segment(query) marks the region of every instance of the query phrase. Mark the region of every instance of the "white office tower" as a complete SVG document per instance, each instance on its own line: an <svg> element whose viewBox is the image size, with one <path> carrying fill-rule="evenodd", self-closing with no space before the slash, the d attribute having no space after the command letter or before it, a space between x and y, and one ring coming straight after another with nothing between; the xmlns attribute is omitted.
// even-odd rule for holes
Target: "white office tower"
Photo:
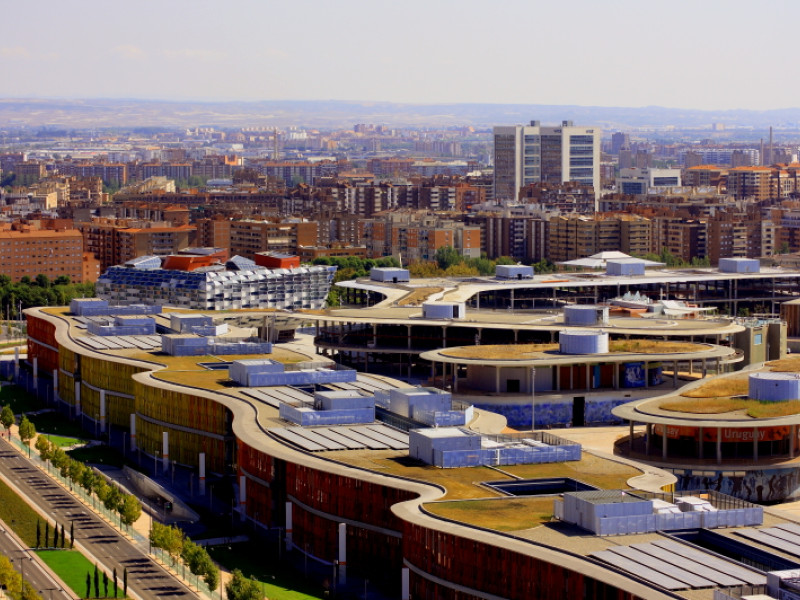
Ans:
<svg viewBox="0 0 800 600"><path fill-rule="evenodd" d="M575 127L571 121L563 121L561 126L542 126L539 121L531 121L529 126L494 126L494 184L493 191L495 200L517 200L521 187L533 183L555 183L574 182L593 186L596 198L600 190L600 144L601 130L594 127Z"/></svg>

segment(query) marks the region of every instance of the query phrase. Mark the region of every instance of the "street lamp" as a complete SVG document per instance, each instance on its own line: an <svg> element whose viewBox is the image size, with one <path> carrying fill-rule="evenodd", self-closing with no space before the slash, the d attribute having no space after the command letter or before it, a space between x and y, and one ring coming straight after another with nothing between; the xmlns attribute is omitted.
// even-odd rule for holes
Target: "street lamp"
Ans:
<svg viewBox="0 0 800 600"><path fill-rule="evenodd" d="M532 420L531 431L535 430L535 375L536 371L535 367L531 367L531 402Z"/></svg>

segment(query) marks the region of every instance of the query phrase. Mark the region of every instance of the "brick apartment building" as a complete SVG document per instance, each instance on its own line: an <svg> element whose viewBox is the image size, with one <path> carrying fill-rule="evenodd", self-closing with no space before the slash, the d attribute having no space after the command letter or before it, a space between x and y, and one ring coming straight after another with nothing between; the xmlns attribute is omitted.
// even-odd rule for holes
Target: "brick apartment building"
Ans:
<svg viewBox="0 0 800 600"><path fill-rule="evenodd" d="M3 258L3 265L0 272L8 276L14 281L18 281L26 275L32 279L42 273L52 280L62 275L68 276L72 282L96 281L98 274L98 265L91 256L84 257L83 238L80 232L73 229L62 231L24 229L26 230L0 230L0 254Z"/></svg>

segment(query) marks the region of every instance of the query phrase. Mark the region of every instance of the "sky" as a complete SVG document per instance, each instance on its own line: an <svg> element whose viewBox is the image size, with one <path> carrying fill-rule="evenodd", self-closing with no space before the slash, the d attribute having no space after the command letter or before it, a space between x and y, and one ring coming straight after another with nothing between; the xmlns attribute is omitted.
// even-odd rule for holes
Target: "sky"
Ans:
<svg viewBox="0 0 800 600"><path fill-rule="evenodd" d="M547 0L317 0L138 0L129 3L113 0L4 1L0 7L0 98L126 98L172 100L344 100L410 103L508 103L630 107L649 106L717 110L742 108L759 110L800 107L800 81L792 68L798 51L796 27L800 13L800 2L775 0L767 6L755 2L704 0L685 1Z"/></svg>

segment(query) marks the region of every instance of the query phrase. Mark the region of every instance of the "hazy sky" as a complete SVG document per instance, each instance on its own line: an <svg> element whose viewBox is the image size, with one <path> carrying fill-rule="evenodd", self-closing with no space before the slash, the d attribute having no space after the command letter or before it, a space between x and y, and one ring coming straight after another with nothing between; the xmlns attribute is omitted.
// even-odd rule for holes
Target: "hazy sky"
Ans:
<svg viewBox="0 0 800 600"><path fill-rule="evenodd" d="M392 1L206 0L32 0L3 2L0 8L0 97L133 98L211 100L334 99L430 103L472 102L633 106L653 105L708 109L745 108L758 109L800 107L800 80L794 70L800 2L709 1L519 0L398 0Z"/></svg>

